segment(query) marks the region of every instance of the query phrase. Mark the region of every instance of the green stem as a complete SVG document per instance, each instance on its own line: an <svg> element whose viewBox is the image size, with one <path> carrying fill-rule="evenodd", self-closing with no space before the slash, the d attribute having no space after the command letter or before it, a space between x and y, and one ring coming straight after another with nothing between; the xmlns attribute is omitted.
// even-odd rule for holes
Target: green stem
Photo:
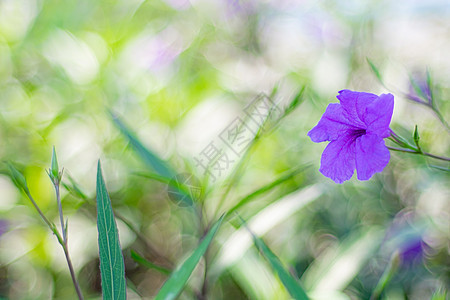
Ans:
<svg viewBox="0 0 450 300"><path fill-rule="evenodd" d="M39 214L40 216L57 238L58 242L60 243L63 248L63 249L72 279L73 283L79 299L82 300L84 299L83 294L82 296L81 290L75 276L75 274L71 260L69 254L66 240L63 239L57 229L55 225L49 221L40 209L36 203L29 190L28 189L24 189L25 192L28 197ZM64 226L62 230L64 233Z"/></svg>
<svg viewBox="0 0 450 300"><path fill-rule="evenodd" d="M63 237L64 244L67 245L67 242L66 229L64 225L64 221L62 207L60 195L59 182L54 184L57 202L59 213L61 226L61 230Z"/></svg>
<svg viewBox="0 0 450 300"><path fill-rule="evenodd" d="M408 153L413 154L419 154L433 158L449 162L450 160L450 158L436 155L426 152L416 150L399 148L393 147L388 146L387 148L390 150L395 151Z"/></svg>
<svg viewBox="0 0 450 300"><path fill-rule="evenodd" d="M37 211L40 216L50 229L53 232L55 232L55 225L50 222L45 216L36 203L33 198L29 190L28 189L24 189L25 192L28 197ZM56 230L56 234L58 238L59 234Z"/></svg>
<svg viewBox="0 0 450 300"><path fill-rule="evenodd" d="M82 300L84 299L78 281L77 283L75 272L70 258L68 250L67 245L62 245L63 247L64 252L69 269L71 275L72 281L79 299Z"/></svg>
<svg viewBox="0 0 450 300"><path fill-rule="evenodd" d="M63 244L61 244L63 248L66 259L69 269L72 280L74 286L79 299L82 300L84 299L78 282L76 278L75 272L71 261L68 249L67 229L65 225L64 226L64 222L60 192L59 180L58 180L54 182L54 185L56 196L60 219L62 236L63 236Z"/></svg>

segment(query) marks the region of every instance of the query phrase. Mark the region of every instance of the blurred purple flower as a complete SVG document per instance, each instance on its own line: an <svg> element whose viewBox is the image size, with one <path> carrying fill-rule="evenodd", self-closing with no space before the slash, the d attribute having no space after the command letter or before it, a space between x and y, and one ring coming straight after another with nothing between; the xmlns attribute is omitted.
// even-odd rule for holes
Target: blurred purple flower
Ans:
<svg viewBox="0 0 450 300"><path fill-rule="evenodd" d="M424 250L427 245L422 239L422 236L418 235L414 237L412 237L408 240L404 241L400 248L400 257L402 262L405 263L412 263L422 259L424 252Z"/></svg>
<svg viewBox="0 0 450 300"><path fill-rule="evenodd" d="M409 91L407 95L406 93L406 97L412 101L427 105L432 105L432 94L429 80L429 76L428 72L426 78L421 74L416 73L410 78Z"/></svg>
<svg viewBox="0 0 450 300"><path fill-rule="evenodd" d="M9 230L9 222L5 220L1 219L0 220L0 236L1 236Z"/></svg>
<svg viewBox="0 0 450 300"><path fill-rule="evenodd" d="M369 93L341 90L338 95L340 104L335 103L329 104L318 124L307 134L313 142L331 141L322 153L320 172L337 183L342 183L351 178L356 167L358 180L369 180L374 173L382 171L389 161L390 155L383 139L389 137L391 132L389 126L393 112L394 98L392 94L383 94L379 96Z"/></svg>
<svg viewBox="0 0 450 300"><path fill-rule="evenodd" d="M400 261L403 266L411 266L421 261L425 255L425 251L430 247L428 245L424 240L425 229L412 212L404 212L402 211L397 214L388 230L387 229L384 245L385 250L389 253L396 251L398 251Z"/></svg>

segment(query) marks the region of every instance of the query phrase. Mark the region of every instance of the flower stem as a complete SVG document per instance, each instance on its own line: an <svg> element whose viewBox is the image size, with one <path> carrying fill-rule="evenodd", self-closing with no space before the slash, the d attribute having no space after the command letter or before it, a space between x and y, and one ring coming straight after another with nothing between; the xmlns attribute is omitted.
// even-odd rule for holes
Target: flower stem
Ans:
<svg viewBox="0 0 450 300"><path fill-rule="evenodd" d="M74 270L69 254L68 250L67 245L63 245L62 244L66 259L68 265L72 280L74 286L79 299L82 300L84 299L78 282L77 281Z"/></svg>
<svg viewBox="0 0 450 300"><path fill-rule="evenodd" d="M66 226L64 225L64 221L61 201L60 192L60 181L58 180L54 182L54 185L56 196L60 219L61 225L61 230L63 238L63 244L61 244L63 248L66 259L69 269L74 286L79 299L82 300L84 299L78 282L77 281L73 267L70 257L68 249L67 230Z"/></svg>
<svg viewBox="0 0 450 300"><path fill-rule="evenodd" d="M81 292L81 290L75 276L75 274L71 260L69 254L67 246L67 240L64 240L63 238L56 228L54 224L50 222L40 209L36 203L29 190L26 188L24 190L26 194L39 214L40 216L57 238L58 241L63 248L66 259L75 289L80 300L83 300L84 298ZM62 232L64 232L64 228L63 226ZM57 193L59 194L59 188Z"/></svg>
<svg viewBox="0 0 450 300"><path fill-rule="evenodd" d="M450 158L442 156L435 155L430 153L416 150L400 148L392 147L388 146L387 148L390 150L395 151L408 153L415 154L419 154L437 159L445 161L450 161Z"/></svg>
<svg viewBox="0 0 450 300"><path fill-rule="evenodd" d="M61 226L61 230L63 237L64 244L67 245L67 242L66 229L64 225L64 223L62 207L60 196L59 182L58 184L54 184L57 202L59 213Z"/></svg>

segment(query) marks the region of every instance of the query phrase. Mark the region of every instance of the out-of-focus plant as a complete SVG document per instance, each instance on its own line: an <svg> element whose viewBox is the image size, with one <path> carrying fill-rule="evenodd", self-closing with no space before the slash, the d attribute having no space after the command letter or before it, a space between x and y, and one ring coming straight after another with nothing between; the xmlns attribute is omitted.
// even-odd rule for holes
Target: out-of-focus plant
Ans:
<svg viewBox="0 0 450 300"><path fill-rule="evenodd" d="M57 203L61 226L61 232L57 229L56 225L47 218L36 203L29 189L25 178L12 164L8 164L12 177L19 188L23 190L31 202L42 219L56 237L60 245L62 246L75 290L79 299L84 299L78 282L76 276L70 256L68 247L67 232L67 220L65 224L64 221L59 188L63 174L62 169L60 172L56 155L55 148L53 148L51 163L51 167L47 171L49 177L55 189Z"/></svg>

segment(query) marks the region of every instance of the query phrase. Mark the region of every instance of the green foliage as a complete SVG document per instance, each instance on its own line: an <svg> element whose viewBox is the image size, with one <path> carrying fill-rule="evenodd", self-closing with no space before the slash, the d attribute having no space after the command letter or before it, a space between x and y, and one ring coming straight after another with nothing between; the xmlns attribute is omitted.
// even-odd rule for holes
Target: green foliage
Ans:
<svg viewBox="0 0 450 300"><path fill-rule="evenodd" d="M368 58L366 58L366 59L368 63L371 68L372 71L381 84L383 84L383 80L381 74L379 70L372 61Z"/></svg>
<svg viewBox="0 0 450 300"><path fill-rule="evenodd" d="M118 117L111 113L114 122L118 127L122 133L128 140L136 152L145 164L150 168L156 171L159 174L152 175L148 175L148 172L146 177L150 177L159 181L166 182L170 183L174 181L172 180L176 174L167 164L166 162L159 158L157 154L154 153L142 144L138 138L134 134ZM193 204L193 200L189 192L183 185L179 185L178 181L175 180L176 184L175 188L180 192L180 198L187 206L191 206Z"/></svg>
<svg viewBox="0 0 450 300"><path fill-rule="evenodd" d="M176 173L167 167L167 163L162 160L154 153L142 144L138 138L134 134L118 117L111 113L112 118L114 122L123 134L128 140L133 148L146 165L154 170L161 176L167 178L172 178Z"/></svg>
<svg viewBox="0 0 450 300"><path fill-rule="evenodd" d="M8 167L10 171L13 181L17 187L24 190L24 191L28 191L28 188L26 180L22 173L17 170L11 163L8 163Z"/></svg>
<svg viewBox="0 0 450 300"><path fill-rule="evenodd" d="M103 299L113 299L115 300L126 299L126 286L124 261L120 245L117 227L109 196L105 184L102 174L101 166L99 160L97 172L97 217L98 239L100 265Z"/></svg>
<svg viewBox="0 0 450 300"><path fill-rule="evenodd" d="M279 258L274 254L261 238L257 237L249 228L247 228L252 236L255 245L261 253L262 253L269 263L274 272L276 272L280 279L283 284L288 291L292 298L298 300L305 300L309 299L306 293L301 286L296 278L295 278L287 271L285 269Z"/></svg>
<svg viewBox="0 0 450 300"><path fill-rule="evenodd" d="M74 299L73 278L81 279L78 298L100 299L98 257L88 245L96 245L96 175L98 158L108 165L108 193L114 201L114 214L109 210L110 219L125 225L120 237L127 268L126 281L129 298L152 299L177 263L196 252L221 214L227 213L220 226L220 236L203 256L205 263L190 263L205 273L180 269L184 279L172 289L164 287L168 294L179 291L179 298L244 299L272 300L290 297L284 284L281 261L290 264L309 296L320 299L369 299L377 283L381 282L392 253L403 242L387 248L387 236L400 220L416 228L422 219L433 221L424 228L426 255L406 267L400 265L380 294L388 296L402 294L409 298L444 298L449 234L446 210L449 174L449 89L445 75L450 63L439 47L449 40L441 26L446 10L434 1L410 1L401 10L403 26L391 26L399 12L395 1L334 2L290 1L288 6L274 1L90 1L12 0L0 2L0 142L0 253L0 273L9 278L1 283L0 296L7 299ZM385 144L392 149L388 167L368 181L358 181L356 177L339 187L320 174L322 148L306 136L341 89L394 94L396 104L390 128L396 132ZM240 153L228 139L231 120L244 120L253 134L246 136L236 135L235 142L247 145ZM264 121L268 106L249 111L257 95L268 95L277 112ZM232 216L237 212L245 218L259 238L259 256L246 230ZM213 144L223 152L203 170L198 161L208 161L201 151ZM53 250L56 240L61 244L66 260L73 251L74 265L70 273L61 271L62 249ZM183 180L183 174L197 178L198 185L188 185ZM234 236L246 235L245 243ZM191 191L197 186L201 197ZM48 150L55 145L50 159Z"/></svg>
<svg viewBox="0 0 450 300"><path fill-rule="evenodd" d="M162 273L163 274L168 275L170 274L170 270L167 269L157 265L149 261L140 255L136 252L132 250L131 253L131 257L134 261L143 266L149 269L153 269L158 271Z"/></svg>
<svg viewBox="0 0 450 300"><path fill-rule="evenodd" d="M156 297L155 300L166 300L175 299L181 292L185 286L191 274L201 258L205 253L211 243L223 220L225 216L223 215L211 228L205 236L198 246L190 256L172 273L167 281L166 281Z"/></svg>

